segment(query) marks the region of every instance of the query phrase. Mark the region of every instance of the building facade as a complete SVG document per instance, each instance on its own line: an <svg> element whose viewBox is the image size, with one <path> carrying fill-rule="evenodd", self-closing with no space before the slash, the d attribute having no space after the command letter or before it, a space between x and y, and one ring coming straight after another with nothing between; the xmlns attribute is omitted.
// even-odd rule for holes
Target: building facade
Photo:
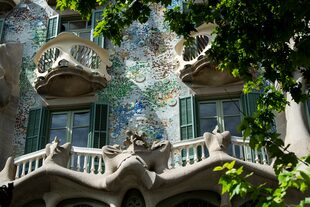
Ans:
<svg viewBox="0 0 310 207"><path fill-rule="evenodd" d="M55 9L55 2L42 0L18 1L6 0L0 3L0 55L0 88L0 142L0 166L5 168L0 173L0 184L14 183L12 206L151 206L251 206L255 202L242 198L229 199L227 195L222 195L218 181L221 174L213 171L213 167L235 160L238 166L243 165L247 172L254 172L253 182L262 183L266 182L273 186L277 182L265 149L251 150L237 128L244 115L251 115L255 110L258 93L242 94L242 81L224 73L218 72L203 54L209 49L212 41L212 25L201 25L194 34L195 44L185 47L182 39L171 33L163 20L163 8L159 5L153 5L149 21L144 24L134 23L124 34L121 46L115 46L103 37L93 37L93 31L103 11L99 9L94 11L90 20L82 19L80 15L72 11L67 10L61 13ZM303 142L309 142L307 122L303 121L300 131L304 131ZM305 110L299 105L291 113L300 113L300 117L305 117ZM285 121L278 119L280 129L287 132L288 128ZM174 1L170 8L181 5L183 1Z"/></svg>

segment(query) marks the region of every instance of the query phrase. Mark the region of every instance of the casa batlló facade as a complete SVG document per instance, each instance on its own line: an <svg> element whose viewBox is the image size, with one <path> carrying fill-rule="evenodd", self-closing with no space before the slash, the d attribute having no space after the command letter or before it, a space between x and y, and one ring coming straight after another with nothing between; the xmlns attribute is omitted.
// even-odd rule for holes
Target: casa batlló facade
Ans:
<svg viewBox="0 0 310 207"><path fill-rule="evenodd" d="M252 206L256 202L242 198L229 199L228 194L221 195L221 186L217 183L222 173L213 171L214 167L235 160L237 166L244 166L245 172L255 172L250 180L254 183L267 183L272 187L278 183L265 149L251 150L237 128L244 114L251 115L255 110L258 93L242 94L242 81L216 69L203 54L211 46L213 25L201 25L194 34L195 44L185 47L183 39L170 32L163 20L163 8L159 5L153 5L150 20L144 24L134 23L124 34L121 46L115 46L103 37L92 37L93 30L102 14L100 8L94 11L89 22L76 13L68 10L61 13L55 9L55 2L42 0L17 1L5 0L0 2L0 108L0 168L0 185L13 184L11 206L59 207L110 206L182 207L189 206ZM283 134L283 139L290 143L293 150L300 156L309 153L310 136L308 132L307 111L305 106L292 103L285 113L277 115L277 130ZM289 202L293 202L303 197L293 192ZM173 1L171 7L182 5L182 1ZM298 141L292 139L297 132L300 136Z"/></svg>

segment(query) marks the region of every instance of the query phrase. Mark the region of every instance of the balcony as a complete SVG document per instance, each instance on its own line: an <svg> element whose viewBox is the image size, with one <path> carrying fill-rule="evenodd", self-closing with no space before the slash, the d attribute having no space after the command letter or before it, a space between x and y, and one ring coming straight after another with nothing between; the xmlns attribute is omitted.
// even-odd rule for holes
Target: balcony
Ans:
<svg viewBox="0 0 310 207"><path fill-rule="evenodd" d="M234 77L226 72L219 71L216 64L211 62L205 54L207 50L211 48L212 38L213 40L212 31L215 25L209 24L204 24L197 28L197 32L191 34L194 38L194 42L190 45L185 45L184 39L182 39L177 43L175 47L175 51L177 55L177 67L176 72L179 76L181 80L195 91L199 93L199 90L203 90L216 93L221 92L215 88L223 89L224 88L230 90L229 92L233 92L241 90L242 83L240 79Z"/></svg>
<svg viewBox="0 0 310 207"><path fill-rule="evenodd" d="M220 195L221 190L218 181L223 172L213 170L215 166L223 165L223 163L234 161L236 167L242 166L246 173L254 172L250 180L256 183L267 183L271 187L277 183L272 167L268 165L269 161L265 150L251 150L248 145L241 137L231 137L229 132L217 133L204 133L203 137L172 144L168 140L155 141L151 144L147 144L145 135L130 131L126 131L127 137L122 145L105 146L101 149L75 147L68 143L59 146L59 140L55 139L51 144L47 144L45 148L41 150L15 158L9 158L4 168L0 173L0 184L5 185L10 182L14 183L12 206L21 206L30 201L39 198L43 198L45 202L51 204L45 206L57 206L56 204L71 198L85 198L94 199L98 197L103 198L102 203L115 203L115 206L121 206L122 193L131 189L142 189L150 195L149 199L154 199L151 206L165 199L176 195L199 190L212 191ZM112 194L115 200L110 201ZM227 150L232 155L227 155ZM56 195L57 197L45 195ZM22 198L29 198L28 201Z"/></svg>
<svg viewBox="0 0 310 207"><path fill-rule="evenodd" d="M55 38L46 43L43 47L41 47L35 56L34 61L36 65L36 77L35 88L39 94L46 96L63 97L74 97L89 94L105 88L112 77L107 72L107 67L111 67L111 63L109 60L108 52L92 42L78 37L71 33L61 33Z"/></svg>
<svg viewBox="0 0 310 207"><path fill-rule="evenodd" d="M209 159L209 155L207 146L203 137L199 137L194 139L180 142L173 144L169 153L168 168L170 170L192 166ZM107 168L104 157L105 156L102 149L92 148L85 148L72 146L70 152L70 157L66 166L68 169L82 173L89 174L96 174L98 175L111 174L104 171ZM259 150L252 150L249 146L249 142L244 140L240 137L232 137L229 149L229 155L242 161L244 161L259 164L268 165L270 162L265 149L263 148ZM16 169L15 180L17 180L39 169L45 164L45 161L48 156L45 149L43 149L38 151L15 158L14 165Z"/></svg>

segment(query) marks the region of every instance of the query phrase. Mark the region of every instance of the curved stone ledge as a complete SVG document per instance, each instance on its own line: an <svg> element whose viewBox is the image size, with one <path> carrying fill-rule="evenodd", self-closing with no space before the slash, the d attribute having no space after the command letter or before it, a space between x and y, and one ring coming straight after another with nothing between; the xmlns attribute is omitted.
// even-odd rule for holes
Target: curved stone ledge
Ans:
<svg viewBox="0 0 310 207"><path fill-rule="evenodd" d="M35 87L39 94L63 97L72 97L90 93L106 87L108 81L106 78L99 75L94 75L94 73L90 73L87 71L74 68L70 67L63 67L61 68L57 68L48 73L45 78L39 78L35 84Z"/></svg>

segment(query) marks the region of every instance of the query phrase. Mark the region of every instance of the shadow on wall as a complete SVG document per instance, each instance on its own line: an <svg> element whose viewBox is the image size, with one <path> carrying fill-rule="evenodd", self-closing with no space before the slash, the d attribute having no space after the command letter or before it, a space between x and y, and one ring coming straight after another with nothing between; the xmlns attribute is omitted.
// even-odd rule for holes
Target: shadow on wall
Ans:
<svg viewBox="0 0 310 207"><path fill-rule="evenodd" d="M27 122L30 107L38 106L41 104L40 99L33 87L32 84L35 80L35 66L33 62L33 57L37 50L45 43L47 18L48 16L46 9L50 9L45 1L35 1L33 2L23 2L17 5L7 17L5 20L4 35L4 41L8 42L13 41L18 41L24 46L23 54L23 58L19 60L22 62L22 67L15 76L21 80L14 85L20 90L19 99L16 119L14 115L15 129L12 136L12 142L9 146L13 146L12 153L16 156L23 154L26 134ZM15 55L11 57L17 58Z"/></svg>
<svg viewBox="0 0 310 207"><path fill-rule="evenodd" d="M19 79L20 69L22 61L22 45L19 43L9 43L5 44L0 44L0 108L0 166L1 169L4 165L7 157L13 154L13 143L14 131L15 119L17 111L19 98Z"/></svg>

